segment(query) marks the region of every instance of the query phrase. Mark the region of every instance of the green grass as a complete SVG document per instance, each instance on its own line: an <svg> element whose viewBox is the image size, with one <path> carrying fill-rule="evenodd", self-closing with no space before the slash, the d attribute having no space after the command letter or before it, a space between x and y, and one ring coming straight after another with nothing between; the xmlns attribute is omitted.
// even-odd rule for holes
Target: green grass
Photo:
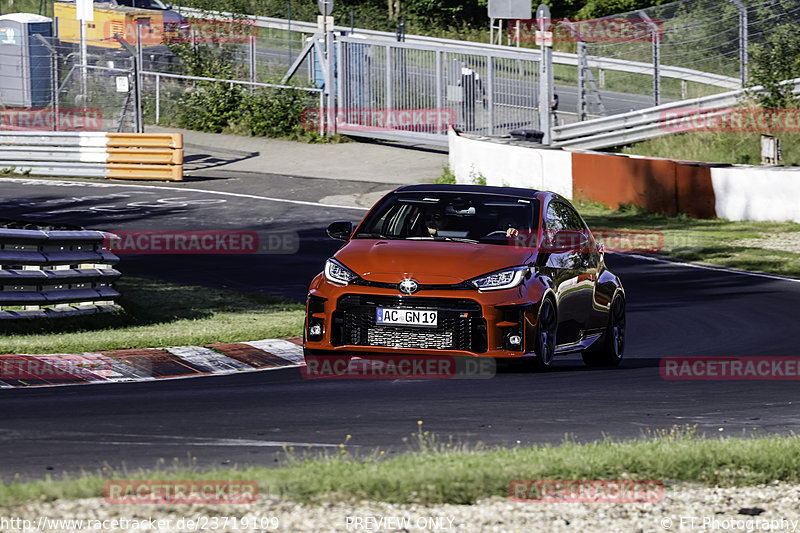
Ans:
<svg viewBox="0 0 800 533"><path fill-rule="evenodd" d="M105 469L97 474L23 483L10 480L0 487L0 506L12 506L26 501L102 497L104 482L110 479L149 479L164 480L215 479L256 481L261 494L278 494L285 498L302 502L370 500L403 503L437 503L470 504L488 497L507 497L509 482L519 479L616 479L622 477L659 480L667 484L675 482L693 482L714 486L754 485L776 481L800 483L800 437L755 437L755 432L735 438L706 437L697 433L696 427L674 428L623 441L607 439L585 444L566 441L559 445L505 448L488 448L479 445L469 448L442 441L422 429L421 423L408 440L410 452L390 458L380 450L357 452L344 444L333 453L312 455L286 447L277 455L283 459L278 468L255 467L203 472L194 466L194 457L181 462L176 459L162 458L154 470L116 471Z"/></svg>
<svg viewBox="0 0 800 533"><path fill-rule="evenodd" d="M689 132L691 133L673 134L646 140L621 150L624 153L655 157L664 157L672 159L714 162L736 164L760 164L760 133L740 132ZM786 166L800 165L800 133L796 132L773 133L765 132L781 139L782 145L782 164Z"/></svg>
<svg viewBox="0 0 800 533"><path fill-rule="evenodd" d="M756 246L741 246L737 241L744 239L761 239L765 236L791 232L800 232L800 224L789 222L734 222L723 219L695 219L685 215L671 216L650 213L636 206L622 206L617 210L613 210L599 203L589 202L576 202L575 205L592 230L606 229L658 231L664 235L664 247L659 253L684 260L697 261L732 268L800 277L800 254L783 251L771 250Z"/></svg>
<svg viewBox="0 0 800 533"><path fill-rule="evenodd" d="M125 310L116 313L47 319L26 319L0 322L0 353L74 353L118 349L163 347L181 345L202 345L212 343L243 341L301 335L304 316L304 306L280 298L225 290L180 285L166 282L127 277L122 277L116 285L123 297L119 302Z"/></svg>

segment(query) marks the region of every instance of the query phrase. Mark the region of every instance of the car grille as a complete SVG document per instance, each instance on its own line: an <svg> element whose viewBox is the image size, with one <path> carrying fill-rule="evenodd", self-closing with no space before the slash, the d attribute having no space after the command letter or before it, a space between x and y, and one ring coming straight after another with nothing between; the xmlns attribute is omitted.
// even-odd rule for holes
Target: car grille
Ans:
<svg viewBox="0 0 800 533"><path fill-rule="evenodd" d="M465 299L431 298L398 296L345 295L339 298L333 317L332 345L344 345L468 351L479 353L486 351L486 323L482 316L480 304L472 300ZM434 328L403 326L376 326L376 307L407 308L427 310L436 310L438 314L438 325Z"/></svg>

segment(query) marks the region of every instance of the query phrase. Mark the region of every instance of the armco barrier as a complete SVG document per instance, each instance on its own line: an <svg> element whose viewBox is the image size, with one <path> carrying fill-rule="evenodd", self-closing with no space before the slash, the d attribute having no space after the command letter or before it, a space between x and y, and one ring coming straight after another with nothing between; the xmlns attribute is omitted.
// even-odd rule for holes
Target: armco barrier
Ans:
<svg viewBox="0 0 800 533"><path fill-rule="evenodd" d="M118 310L115 301L120 295L112 285L121 275L113 266L118 262L118 257L103 248L105 236L104 232L84 230L80 228L57 228L17 222L0 221L0 319L19 318L50 317Z"/></svg>
<svg viewBox="0 0 800 533"><path fill-rule="evenodd" d="M555 191L569 199L599 201L615 209L621 204L631 204L644 207L651 211L667 214L685 213L696 218L725 218L736 221L792 221L800 223L800 169L796 168L720 164L669 160L637 156L548 148L516 141L483 138L456 134L451 130L449 134L450 167L459 183L473 183L484 179L487 185L523 187Z"/></svg>
<svg viewBox="0 0 800 533"><path fill-rule="evenodd" d="M0 170L7 169L14 173L53 176L96 177L123 179L145 179L179 181L183 179L183 147L181 134L152 134L89 132L0 132Z"/></svg>

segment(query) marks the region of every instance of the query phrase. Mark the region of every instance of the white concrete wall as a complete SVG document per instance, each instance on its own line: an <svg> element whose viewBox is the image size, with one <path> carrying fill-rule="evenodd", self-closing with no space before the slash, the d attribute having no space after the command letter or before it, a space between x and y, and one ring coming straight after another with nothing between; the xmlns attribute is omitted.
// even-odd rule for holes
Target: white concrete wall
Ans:
<svg viewBox="0 0 800 533"><path fill-rule="evenodd" d="M481 176L486 177L486 185L520 187L554 191L569 199L572 199L572 156L570 152L506 144L487 140L472 139L457 135L451 130L449 134L449 165L456 177L457 183L472 184Z"/></svg>
<svg viewBox="0 0 800 533"><path fill-rule="evenodd" d="M800 168L760 167L743 167L711 168L711 177L716 199L716 213L718 217L738 221L752 220L757 221L792 221L800 223Z"/></svg>

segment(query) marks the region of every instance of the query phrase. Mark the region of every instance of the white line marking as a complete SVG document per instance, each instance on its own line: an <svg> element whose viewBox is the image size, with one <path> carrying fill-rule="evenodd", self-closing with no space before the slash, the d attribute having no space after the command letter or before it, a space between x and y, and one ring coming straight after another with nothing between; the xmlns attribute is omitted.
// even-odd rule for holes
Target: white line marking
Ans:
<svg viewBox="0 0 800 533"><path fill-rule="evenodd" d="M800 283L800 279L791 278L782 276L763 273L752 272L733 269L719 266L705 265L689 262L682 262L635 254L626 254L630 257L671 265L716 271L755 277L761 277L774 280Z"/></svg>
<svg viewBox="0 0 800 533"><path fill-rule="evenodd" d="M243 343L290 361L294 363L299 364L304 361L302 347L289 341L278 339L264 339L266 340L253 341Z"/></svg>
<svg viewBox="0 0 800 533"><path fill-rule="evenodd" d="M3 180L27 185L68 186L111 187L124 187L154 190L185 191L252 199L299 205L365 211L369 208L354 207L295 200L221 191L212 191L200 189L176 187L132 184L108 184L104 183L98 184L77 181L73 182L61 180L31 179L3 178Z"/></svg>
<svg viewBox="0 0 800 533"><path fill-rule="evenodd" d="M188 362L193 366L197 367L201 370L213 373L230 372L236 372L242 370L246 370L254 368L233 359L225 356L208 348L197 346L181 346L165 348L166 351Z"/></svg>

